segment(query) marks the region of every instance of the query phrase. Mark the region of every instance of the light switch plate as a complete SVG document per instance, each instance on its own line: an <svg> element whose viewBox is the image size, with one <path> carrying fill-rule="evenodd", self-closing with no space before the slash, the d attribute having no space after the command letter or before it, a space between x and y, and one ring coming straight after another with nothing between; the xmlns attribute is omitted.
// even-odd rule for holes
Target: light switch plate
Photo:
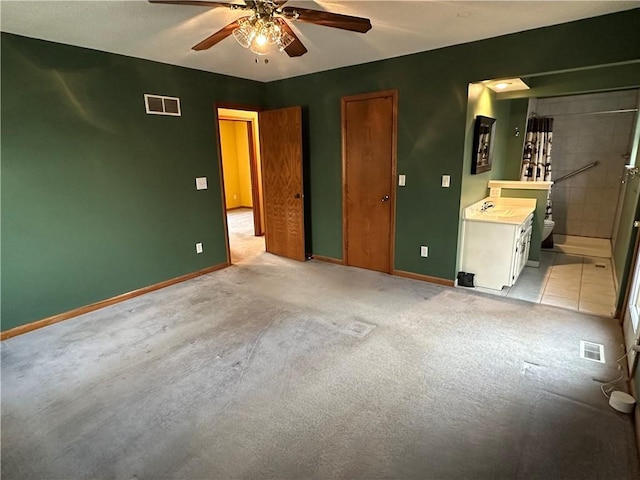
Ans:
<svg viewBox="0 0 640 480"><path fill-rule="evenodd" d="M449 186L450 188L450 175L443 175L442 178L442 187L448 188Z"/></svg>
<svg viewBox="0 0 640 480"><path fill-rule="evenodd" d="M199 242L195 244L196 253L201 254L199 253L203 253L203 246L202 242Z"/></svg>
<svg viewBox="0 0 640 480"><path fill-rule="evenodd" d="M428 257L428 247L426 246L421 246L421 257Z"/></svg>
<svg viewBox="0 0 640 480"><path fill-rule="evenodd" d="M406 175L401 174L401 175L398 176L398 185L401 186L405 186L406 184Z"/></svg>
<svg viewBox="0 0 640 480"><path fill-rule="evenodd" d="M196 189L198 190L202 190L207 189L207 178L205 177L198 177L194 180L196 180Z"/></svg>

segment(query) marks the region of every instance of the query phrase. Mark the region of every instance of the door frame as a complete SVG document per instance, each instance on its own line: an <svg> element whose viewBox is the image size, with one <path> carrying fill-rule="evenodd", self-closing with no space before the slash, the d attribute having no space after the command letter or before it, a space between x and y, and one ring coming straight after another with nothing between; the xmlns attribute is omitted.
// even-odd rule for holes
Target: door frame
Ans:
<svg viewBox="0 0 640 480"><path fill-rule="evenodd" d="M231 102L214 102L214 118L218 159L223 224L224 230L227 265L232 265L231 259L228 227L227 218L227 211L223 169L221 140L218 109L223 108L237 110L254 112L258 113L264 110L262 107L235 103ZM250 172L252 184L252 194L254 218L254 233L264 235L266 227L261 214L260 201L256 202L256 195L258 195L257 182L258 182L255 139L253 138L252 121L247 120L248 126L250 149L249 147L250 168Z"/></svg>
<svg viewBox="0 0 640 480"><path fill-rule="evenodd" d="M630 350L631 346L637 344L640 337L640 318L637 327L637 331L633 331L632 320L631 304L634 300L634 294L638 294L637 289L640 288L640 235L636 234L632 244L634 244L631 264L628 270L625 293L623 299L619 321L623 332L623 336L625 352L629 352L627 358L629 376L632 376L636 370L639 362L639 354L635 353Z"/></svg>
<svg viewBox="0 0 640 480"><path fill-rule="evenodd" d="M252 204L254 227L254 235L259 236L264 235L263 218L262 219L261 204L258 170L255 139L253 132L254 126L254 121L250 119L235 118L224 116L219 116L218 121L235 122L245 123L247 129L246 134L247 142L249 146L248 152L249 158L249 164Z"/></svg>
<svg viewBox="0 0 640 480"><path fill-rule="evenodd" d="M390 221L389 256L389 264L387 273L392 274L395 269L395 237L396 215L396 196L397 189L396 185L397 171L397 127L398 93L397 89L374 92L341 97L341 123L342 189L343 243L343 263L349 266L347 241L348 223L347 192L348 187L347 178L346 134L347 130L346 113L347 103L353 101L358 101L391 96L392 100L392 150L390 184L390 206L391 210Z"/></svg>

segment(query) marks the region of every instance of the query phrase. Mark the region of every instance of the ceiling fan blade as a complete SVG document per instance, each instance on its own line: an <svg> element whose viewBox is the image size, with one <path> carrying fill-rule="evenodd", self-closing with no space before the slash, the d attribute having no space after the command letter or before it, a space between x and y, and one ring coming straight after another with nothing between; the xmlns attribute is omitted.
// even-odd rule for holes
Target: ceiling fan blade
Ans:
<svg viewBox="0 0 640 480"><path fill-rule="evenodd" d="M283 30L292 37L293 37L294 41L284 49L287 54L291 57L298 57L304 55L308 51L293 31L286 21L278 17L277 20Z"/></svg>
<svg viewBox="0 0 640 480"><path fill-rule="evenodd" d="M200 6L206 6L215 8L218 7L224 7L238 9L244 9L249 8L245 5L241 4L234 4L225 2L205 1L193 1L187 0L183 1L179 0L148 0L150 3L165 4L183 5Z"/></svg>
<svg viewBox="0 0 640 480"><path fill-rule="evenodd" d="M282 10L283 14L288 18L300 21L336 28L363 33L369 31L372 27L369 19L365 18L345 15L327 12L295 7L284 7Z"/></svg>
<svg viewBox="0 0 640 480"><path fill-rule="evenodd" d="M204 50L209 48L231 35L234 29L238 27L238 19L219 30L196 45L191 48L194 50L199 51Z"/></svg>

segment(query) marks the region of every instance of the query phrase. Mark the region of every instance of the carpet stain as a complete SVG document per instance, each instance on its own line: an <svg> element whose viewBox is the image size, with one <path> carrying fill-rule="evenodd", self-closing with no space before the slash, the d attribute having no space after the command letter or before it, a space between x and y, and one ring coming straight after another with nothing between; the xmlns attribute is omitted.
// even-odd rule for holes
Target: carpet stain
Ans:
<svg viewBox="0 0 640 480"><path fill-rule="evenodd" d="M523 363L522 374L526 377L533 380L541 380L545 367L533 362L524 361Z"/></svg>
<svg viewBox="0 0 640 480"><path fill-rule="evenodd" d="M360 321L356 321L347 325L346 329L343 331L346 333L358 337L364 337L370 333L377 326L372 324Z"/></svg>

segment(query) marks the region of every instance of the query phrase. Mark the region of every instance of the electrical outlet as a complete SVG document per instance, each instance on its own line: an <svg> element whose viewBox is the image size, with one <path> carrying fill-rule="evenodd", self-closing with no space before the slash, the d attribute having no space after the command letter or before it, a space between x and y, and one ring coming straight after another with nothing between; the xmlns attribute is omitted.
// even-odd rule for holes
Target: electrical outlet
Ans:
<svg viewBox="0 0 640 480"><path fill-rule="evenodd" d="M237 194L234 194L233 197L234 200L237 200Z"/></svg>
<svg viewBox="0 0 640 480"><path fill-rule="evenodd" d="M420 251L421 258L422 257L428 257L428 247L426 246L421 246Z"/></svg>
<svg viewBox="0 0 640 480"><path fill-rule="evenodd" d="M195 244L196 253L198 254L203 253L203 246L202 242L199 242Z"/></svg>

